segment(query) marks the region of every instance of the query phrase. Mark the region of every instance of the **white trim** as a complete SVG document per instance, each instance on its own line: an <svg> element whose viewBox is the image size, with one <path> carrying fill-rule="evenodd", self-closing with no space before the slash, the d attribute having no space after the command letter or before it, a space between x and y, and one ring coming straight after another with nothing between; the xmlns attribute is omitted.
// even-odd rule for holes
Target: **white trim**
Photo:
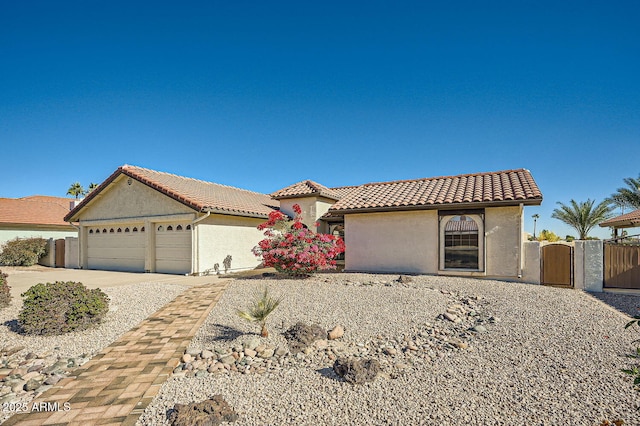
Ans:
<svg viewBox="0 0 640 426"><path fill-rule="evenodd" d="M472 219L476 224L478 228L478 269L445 268L445 232L446 224L452 219L461 215L451 215L441 216L439 222L439 273L444 275L448 273L453 273L457 275L464 275L469 274L482 275L486 275L485 266L485 241L484 222L481 216L476 214L465 214L466 217Z"/></svg>

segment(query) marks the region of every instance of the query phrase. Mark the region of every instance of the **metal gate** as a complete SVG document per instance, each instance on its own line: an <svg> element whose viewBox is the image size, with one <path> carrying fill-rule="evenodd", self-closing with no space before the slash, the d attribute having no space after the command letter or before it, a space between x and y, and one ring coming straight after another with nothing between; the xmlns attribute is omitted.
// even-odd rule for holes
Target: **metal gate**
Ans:
<svg viewBox="0 0 640 426"><path fill-rule="evenodd" d="M640 245L636 244L626 244L604 243L604 287L611 288L640 289Z"/></svg>
<svg viewBox="0 0 640 426"><path fill-rule="evenodd" d="M550 244L542 247L541 266L541 283L545 285L569 287L573 287L573 247L565 244Z"/></svg>
<svg viewBox="0 0 640 426"><path fill-rule="evenodd" d="M65 239L58 239L56 240L55 241L55 267L58 268L64 268L65 266Z"/></svg>

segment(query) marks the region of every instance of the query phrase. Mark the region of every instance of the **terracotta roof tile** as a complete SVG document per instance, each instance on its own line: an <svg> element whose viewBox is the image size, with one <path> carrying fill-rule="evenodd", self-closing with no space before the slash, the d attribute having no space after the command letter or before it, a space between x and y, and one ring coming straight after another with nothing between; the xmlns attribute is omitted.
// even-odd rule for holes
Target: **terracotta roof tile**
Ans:
<svg viewBox="0 0 640 426"><path fill-rule="evenodd" d="M271 197L275 199L280 199L304 197L309 196L320 196L336 200L341 199L345 187L342 187L337 190L331 189L325 186L310 180L305 180L286 187L271 194Z"/></svg>
<svg viewBox="0 0 640 426"><path fill-rule="evenodd" d="M602 227L633 227L640 226L640 209L634 211L609 219L600 223L599 226Z"/></svg>
<svg viewBox="0 0 640 426"><path fill-rule="evenodd" d="M57 197L39 196L31 196L18 199L4 198L0 198L0 224L27 225L31 225L64 226L73 229L64 219L65 215L69 213L70 199Z"/></svg>
<svg viewBox="0 0 640 426"><path fill-rule="evenodd" d="M365 184L355 188L330 208L330 212L341 212L353 210L390 209L402 209L414 207L420 207L427 208L445 205L472 204L476 203L489 204L520 204L539 205L542 200L542 195L536 183L528 170L520 169L494 172L464 175Z"/></svg>
<svg viewBox="0 0 640 426"><path fill-rule="evenodd" d="M98 187L87 196L72 212L67 215L66 219L73 218L81 209L120 175L123 174L137 180L186 205L198 211L207 212L206 211L255 217L266 217L277 208L274 203L268 195L228 186L200 180L128 165L124 165L117 170Z"/></svg>

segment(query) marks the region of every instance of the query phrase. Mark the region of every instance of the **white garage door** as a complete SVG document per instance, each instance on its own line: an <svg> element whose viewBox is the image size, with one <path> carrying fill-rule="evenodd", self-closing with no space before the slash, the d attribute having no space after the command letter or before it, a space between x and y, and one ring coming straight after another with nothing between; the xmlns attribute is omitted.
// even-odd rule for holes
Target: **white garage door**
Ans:
<svg viewBox="0 0 640 426"><path fill-rule="evenodd" d="M187 222L185 223L156 224L156 266L156 272L160 273L183 274L191 273L191 255L192 251L191 240L191 224Z"/></svg>
<svg viewBox="0 0 640 426"><path fill-rule="evenodd" d="M88 244L88 251L87 255L88 265L88 269L139 272L144 272L145 268L145 228L141 225L125 225L93 227L89 228L87 240Z"/></svg>

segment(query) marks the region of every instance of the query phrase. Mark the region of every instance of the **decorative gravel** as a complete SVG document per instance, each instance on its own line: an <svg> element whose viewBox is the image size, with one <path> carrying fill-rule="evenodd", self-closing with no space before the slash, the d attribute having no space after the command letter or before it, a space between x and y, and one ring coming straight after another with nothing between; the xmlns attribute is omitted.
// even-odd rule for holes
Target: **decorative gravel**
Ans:
<svg viewBox="0 0 640 426"><path fill-rule="evenodd" d="M192 342L189 353L236 347L257 337L258 326L236 316L235 309L247 307L255 290L267 285L272 293L285 296L281 305L269 318L270 337L259 340L266 345L279 348L287 343L282 334L297 322L316 323L328 330L339 324L347 330L340 340L355 355L381 360L384 374L364 385L351 385L335 375L324 350L293 358L279 368L245 374L226 369L193 377L193 371L171 377L139 420L138 425L167 425L166 414L177 403L187 404L221 394L239 415L238 425L396 424L497 425L599 425L604 421L623 420L627 425L640 424L638 393L633 390L631 379L619 371L629 363L625 355L633 349L632 341L640 336L637 329L623 329L629 318L581 291L505 282L448 277L417 276L409 283L398 283L398 275L322 274L308 280L246 279L232 282ZM471 303L476 311L457 324L443 317L449 308ZM435 330L443 340L422 345ZM463 340L466 345L448 345L446 336ZM473 332L468 329L481 323L487 332ZM422 344L418 350L406 350L414 342ZM384 351L384 345L398 350Z"/></svg>

